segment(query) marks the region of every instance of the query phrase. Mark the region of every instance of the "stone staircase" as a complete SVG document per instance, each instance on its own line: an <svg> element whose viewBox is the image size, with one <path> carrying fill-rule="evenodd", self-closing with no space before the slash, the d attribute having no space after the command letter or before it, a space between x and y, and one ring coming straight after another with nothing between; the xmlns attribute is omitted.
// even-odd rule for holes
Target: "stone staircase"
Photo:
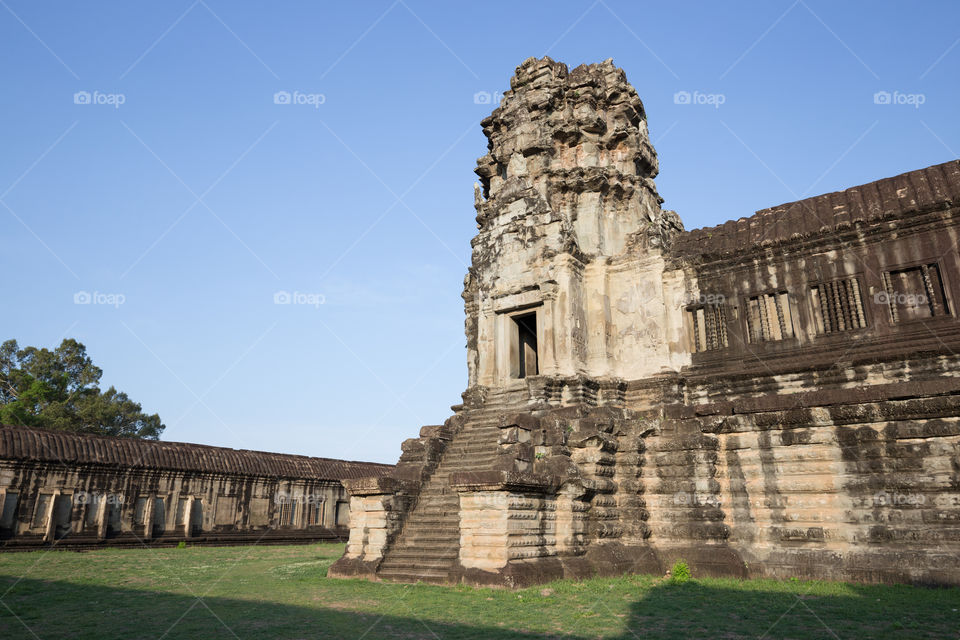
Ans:
<svg viewBox="0 0 960 640"><path fill-rule="evenodd" d="M450 473L479 471L491 468L498 450L499 424L500 411L489 410L473 414L450 443L435 471L422 487L416 506L408 516L400 533L385 555L377 573L379 578L390 581L443 583L450 581L450 575L459 555L459 495L449 484Z"/></svg>

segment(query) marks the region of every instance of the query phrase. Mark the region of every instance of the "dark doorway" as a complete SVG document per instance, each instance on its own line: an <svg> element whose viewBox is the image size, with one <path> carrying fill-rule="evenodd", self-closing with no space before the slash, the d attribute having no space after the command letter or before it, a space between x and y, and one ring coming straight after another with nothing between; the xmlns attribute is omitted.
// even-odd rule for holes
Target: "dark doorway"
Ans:
<svg viewBox="0 0 960 640"><path fill-rule="evenodd" d="M71 531L72 499L72 495L58 495L55 500L53 513L54 523L54 538L60 539L68 535Z"/></svg>
<svg viewBox="0 0 960 640"><path fill-rule="evenodd" d="M517 378L523 378L532 375L538 375L537 331L536 312L532 312L523 315L513 316L513 320L516 325L518 333L518 357Z"/></svg>

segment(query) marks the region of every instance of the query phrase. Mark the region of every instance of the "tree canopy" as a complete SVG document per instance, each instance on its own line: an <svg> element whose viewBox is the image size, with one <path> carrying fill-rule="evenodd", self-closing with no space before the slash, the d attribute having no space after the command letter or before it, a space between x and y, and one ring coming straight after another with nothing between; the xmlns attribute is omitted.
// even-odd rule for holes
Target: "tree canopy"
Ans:
<svg viewBox="0 0 960 640"><path fill-rule="evenodd" d="M98 385L103 371L94 365L83 344L73 339L66 339L54 350L32 347L19 348L16 340L9 340L0 345L0 423L17 425L43 427L73 432L157 440L165 428L157 414L149 415L142 412L141 405L113 387L102 392Z"/></svg>

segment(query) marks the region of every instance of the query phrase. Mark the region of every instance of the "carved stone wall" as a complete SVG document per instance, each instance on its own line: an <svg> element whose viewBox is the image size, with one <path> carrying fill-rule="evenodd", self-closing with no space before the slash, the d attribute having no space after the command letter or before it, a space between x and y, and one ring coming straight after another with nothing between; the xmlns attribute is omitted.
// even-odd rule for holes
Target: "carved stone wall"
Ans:
<svg viewBox="0 0 960 640"><path fill-rule="evenodd" d="M478 229L464 289L469 385L442 435L432 427L404 445L406 468L397 527L379 557L366 555L365 574L391 580L521 585L563 577L663 571L683 557L697 575L789 577L960 585L960 232L960 160L766 210L713 228L685 231L675 213L665 210L652 180L659 170L638 95L611 61L572 70L545 57L520 65L500 106L482 123L489 150L478 162L475 201ZM329 575L359 575L346 559L334 565Z"/></svg>
<svg viewBox="0 0 960 640"><path fill-rule="evenodd" d="M112 545L162 545L188 541L192 544L210 544L300 542L347 537L350 504L341 479L385 472L390 466L227 449L179 443L135 441L8 426L0 428L0 550L22 549L45 545L64 547Z"/></svg>

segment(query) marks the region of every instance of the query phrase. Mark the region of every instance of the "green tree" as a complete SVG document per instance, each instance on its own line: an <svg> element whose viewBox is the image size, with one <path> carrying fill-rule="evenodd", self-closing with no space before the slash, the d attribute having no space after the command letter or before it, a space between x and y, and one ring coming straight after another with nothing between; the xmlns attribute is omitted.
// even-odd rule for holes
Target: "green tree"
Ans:
<svg viewBox="0 0 960 640"><path fill-rule="evenodd" d="M165 428L157 414L147 415L142 412L141 405L113 387L101 392L98 385L102 372L87 355L85 346L74 339L65 339L54 351L32 347L20 348L15 340L9 340L0 345L0 423L42 427L74 432L157 440Z"/></svg>

